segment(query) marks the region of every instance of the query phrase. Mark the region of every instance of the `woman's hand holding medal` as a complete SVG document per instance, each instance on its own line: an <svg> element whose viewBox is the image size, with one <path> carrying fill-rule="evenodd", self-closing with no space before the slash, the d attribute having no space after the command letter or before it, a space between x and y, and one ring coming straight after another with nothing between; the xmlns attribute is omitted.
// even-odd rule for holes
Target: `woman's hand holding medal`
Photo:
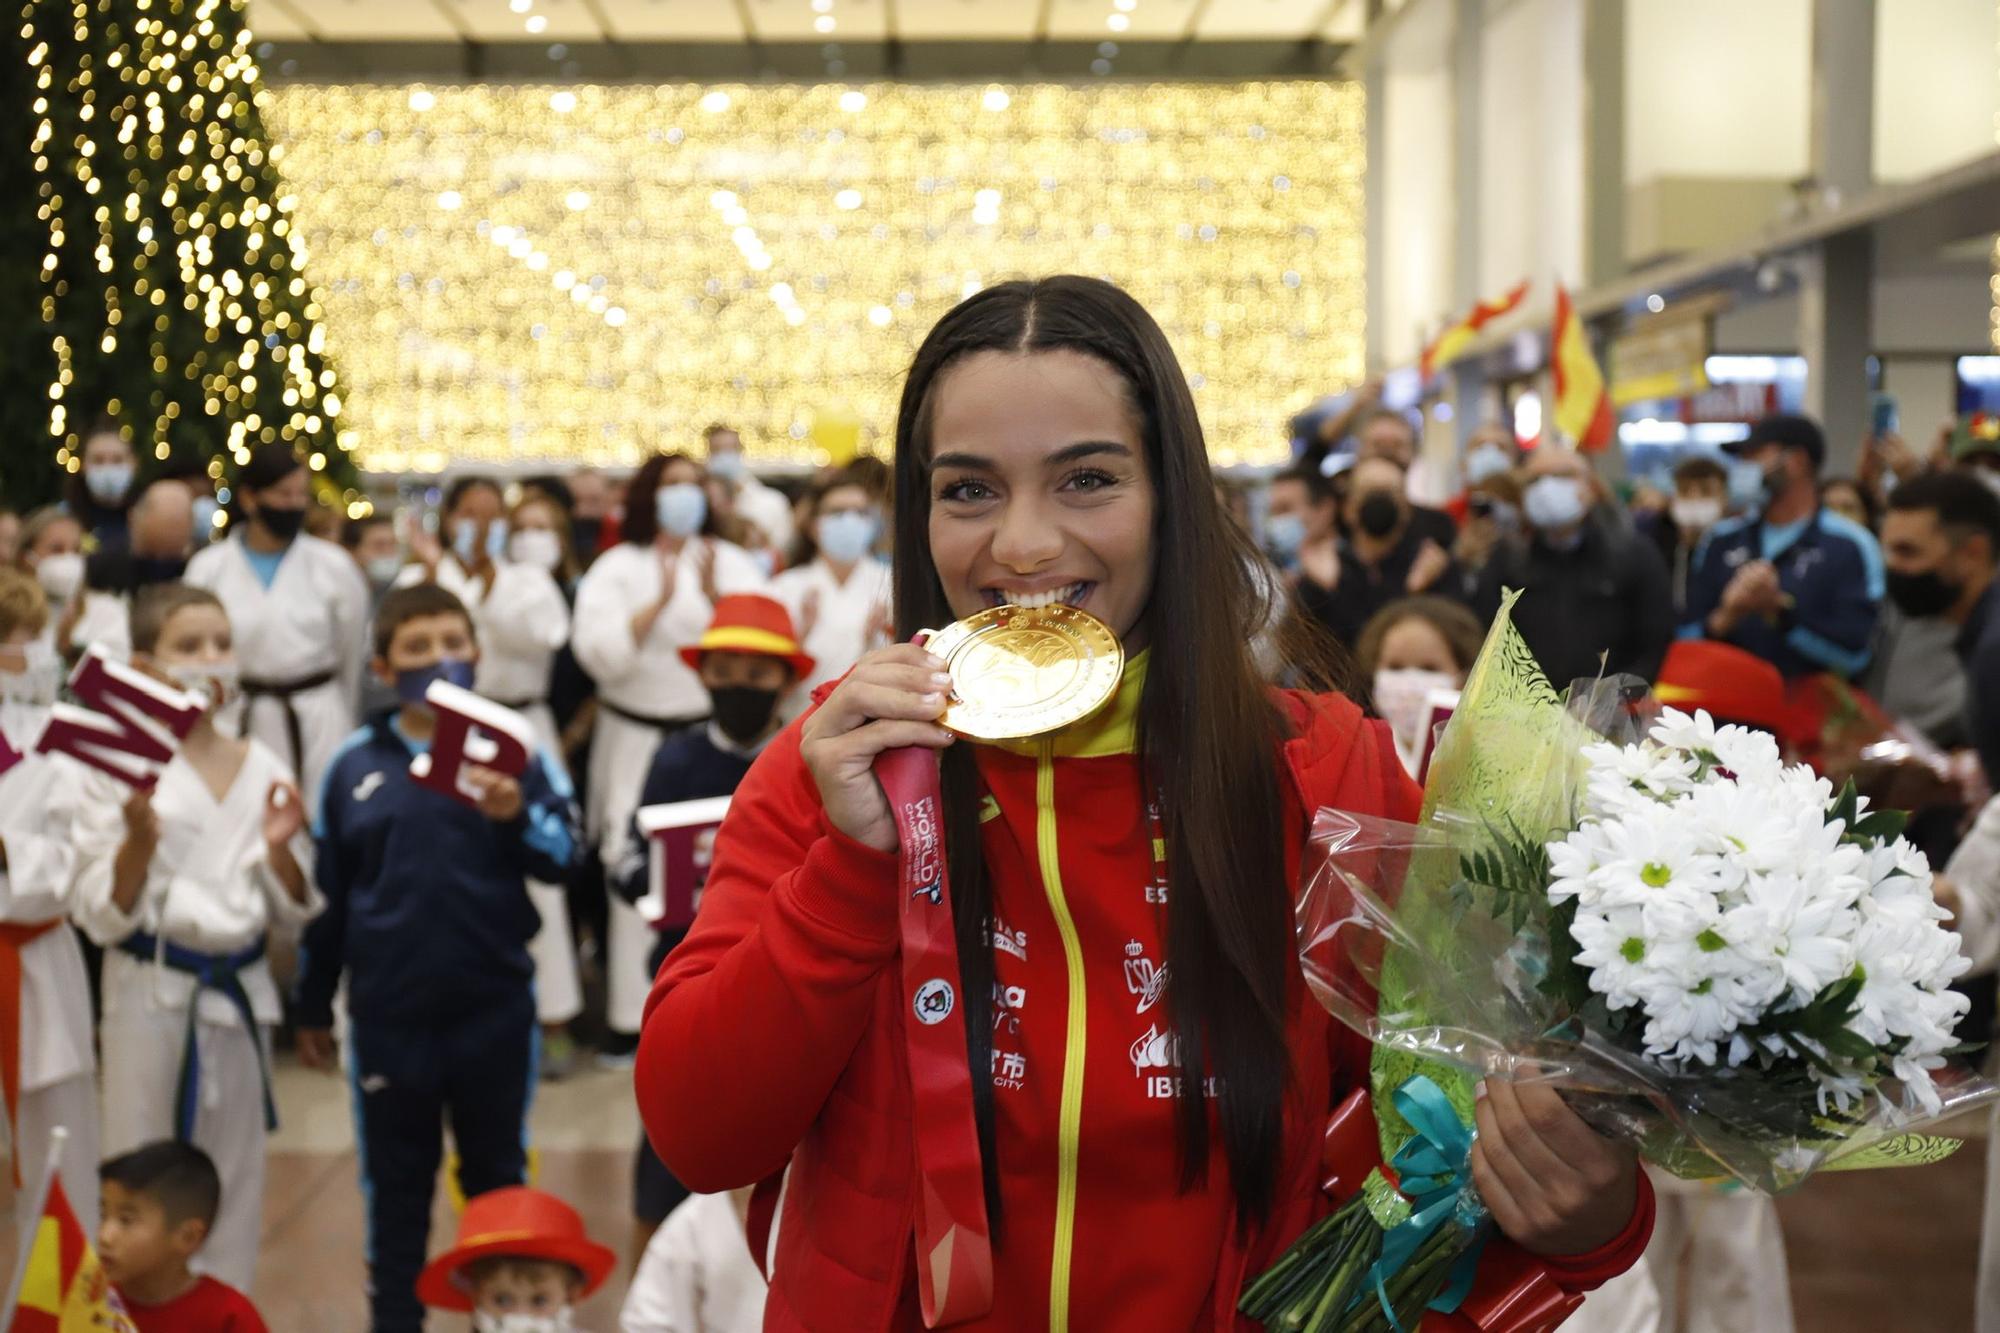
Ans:
<svg viewBox="0 0 2000 1333"><path fill-rule="evenodd" d="M893 854L899 845L896 823L873 766L882 752L911 745L940 751L956 738L937 721L945 711L952 683L943 662L916 644L899 644L867 654L809 718L802 731L801 753L816 783L826 815L833 826L858 843Z"/></svg>

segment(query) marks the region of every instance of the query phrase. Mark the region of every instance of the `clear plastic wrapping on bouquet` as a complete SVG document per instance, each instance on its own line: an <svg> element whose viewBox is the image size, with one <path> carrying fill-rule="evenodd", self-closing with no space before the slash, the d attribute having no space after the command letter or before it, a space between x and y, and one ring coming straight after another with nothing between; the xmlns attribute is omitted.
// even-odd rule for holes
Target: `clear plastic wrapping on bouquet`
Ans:
<svg viewBox="0 0 2000 1333"><path fill-rule="evenodd" d="M1316 818L1297 906L1298 942L1305 975L1316 998L1338 1020L1375 1043L1377 1088L1439 1063L1461 1073L1461 1093L1479 1076L1552 1084L1599 1130L1634 1143L1649 1161L1685 1179L1733 1180L1770 1194L1788 1189L1817 1169L1919 1163L1946 1155L1955 1144L1921 1131L1995 1096L1993 1086L1960 1067L1933 1076L1939 1104L1926 1108L1890 1079L1838 1114L1795 1093L1778 1096L1756 1068L1678 1067L1613 1043L1601 999L1573 1009L1575 989L1548 985L1556 917L1494 883L1536 873L1518 855L1573 826L1586 744L1635 739L1647 716L1643 688L1628 680L1582 684L1561 704L1532 665L1482 660L1458 713L1441 737L1419 825L1330 810ZM1385 1143L1408 1132L1385 1124Z"/></svg>

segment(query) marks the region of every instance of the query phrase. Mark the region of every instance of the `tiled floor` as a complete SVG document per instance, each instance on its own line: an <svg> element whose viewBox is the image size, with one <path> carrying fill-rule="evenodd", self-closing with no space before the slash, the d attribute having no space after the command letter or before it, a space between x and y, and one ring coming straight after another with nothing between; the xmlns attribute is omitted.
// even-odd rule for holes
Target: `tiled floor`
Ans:
<svg viewBox="0 0 2000 1333"><path fill-rule="evenodd" d="M1986 1143L1976 1137L1954 1160L1918 1170L1827 1175L1780 1203L1788 1240L1799 1333L1963 1333L1971 1328L1971 1286L1977 1245ZM364 1333L361 1207L345 1086L335 1078L285 1066L277 1077L283 1127L271 1142L263 1250L254 1295L274 1333ZM592 1070L540 1091L532 1125L541 1183L579 1207L593 1236L618 1250L624 1263L606 1290L580 1310L581 1328L612 1333L629 1263L630 1154L638 1130L626 1073ZM449 1205L441 1197L433 1229L433 1251L445 1246L454 1226ZM457 1318L437 1317L430 1322L435 1333L456 1333L466 1325Z"/></svg>

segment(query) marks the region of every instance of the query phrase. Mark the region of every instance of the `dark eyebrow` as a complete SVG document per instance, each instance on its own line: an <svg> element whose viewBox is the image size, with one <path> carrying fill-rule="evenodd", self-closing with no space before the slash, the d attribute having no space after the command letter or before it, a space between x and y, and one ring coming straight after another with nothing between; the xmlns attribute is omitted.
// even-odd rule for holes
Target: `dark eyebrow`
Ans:
<svg viewBox="0 0 2000 1333"><path fill-rule="evenodd" d="M1052 453L1045 462L1051 468L1064 466L1088 457L1111 455L1130 458L1134 452L1128 445L1114 441L1081 441L1066 446ZM994 470L992 459L966 452L947 452L933 457L930 462L931 471L948 468L990 472Z"/></svg>

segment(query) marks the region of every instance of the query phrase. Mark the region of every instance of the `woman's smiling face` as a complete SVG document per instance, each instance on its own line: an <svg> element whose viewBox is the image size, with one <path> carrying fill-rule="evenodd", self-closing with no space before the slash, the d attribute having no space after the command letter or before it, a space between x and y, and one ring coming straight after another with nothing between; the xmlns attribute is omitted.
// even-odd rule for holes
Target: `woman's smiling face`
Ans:
<svg viewBox="0 0 2000 1333"><path fill-rule="evenodd" d="M1146 460L1141 423L1123 378L1107 364L1081 352L1059 350L1021 353L989 351L971 355L942 374L931 392L929 541L940 582L953 613L961 618L998 604L1037 605L1058 601L1085 609L1112 628L1133 652L1145 647L1142 624L1154 579L1157 494Z"/></svg>

